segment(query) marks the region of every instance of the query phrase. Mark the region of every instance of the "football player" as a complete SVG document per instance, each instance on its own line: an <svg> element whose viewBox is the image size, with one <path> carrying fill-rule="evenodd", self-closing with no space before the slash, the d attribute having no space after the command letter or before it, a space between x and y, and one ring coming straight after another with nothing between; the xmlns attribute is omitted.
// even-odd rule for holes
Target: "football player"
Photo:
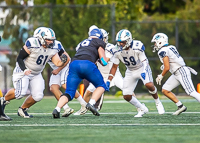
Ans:
<svg viewBox="0 0 200 143"><path fill-rule="evenodd" d="M11 118L6 115L5 115L2 105L3 103L0 102L0 121L8 121L13 120ZM0 73L2 70L2 66L0 64ZM0 43L1 41L1 35L0 37Z"/></svg>
<svg viewBox="0 0 200 143"><path fill-rule="evenodd" d="M18 111L18 115L23 117L25 118L29 118L33 116L26 113L28 109L37 102L39 102L43 97L44 96L43 91L45 87L44 79L43 78L41 73L46 65L47 61L51 60L55 65L59 67L65 65L63 64L67 62L67 56L63 54L59 57L58 52L58 48L52 48L55 43L55 39L56 39L54 31L52 29L43 27L42 29L37 31L37 38L35 37L28 38L25 43L25 44L22 49L21 49L17 58L16 66L13 72L13 81L14 89L9 90L5 96L1 98L1 103L3 103L3 110L5 107L6 101L9 101L15 99L19 99L23 98L26 94L28 89L30 89L31 96L30 94L25 100L21 107L19 107Z"/></svg>
<svg viewBox="0 0 200 143"><path fill-rule="evenodd" d="M81 79L86 79L94 85L95 85L96 89L93 93L92 97L89 102L86 106L86 109L90 110L94 115L98 116L100 115L97 110L93 106L103 93L106 89L107 91L106 85L100 72L96 66L95 63L99 58L101 63L101 64L105 66L107 65L107 60L105 56L105 50L104 50L106 45L103 41L103 37L101 31L98 29L93 29L89 34L89 38L84 40L79 44L80 46L75 55L72 59L72 61L70 64L69 70L69 74L67 78L67 88L65 92L60 98L56 107L53 111L53 118L60 118L60 110L63 106L74 98L76 90L78 86L78 84L83 80Z"/></svg>
<svg viewBox="0 0 200 143"><path fill-rule="evenodd" d="M148 112L148 108L143 104L140 103L133 94L134 91L139 79L141 79L143 83L153 97L155 101L157 109L159 114L164 114L165 112L164 108L157 94L157 89L154 85L152 75L151 68L150 68L148 60L144 52L145 48L142 42L138 40L134 40L132 39L132 35L129 30L123 29L117 33L116 38L117 44L115 48L114 54L114 58L110 60L114 63L112 67L109 75L108 80L106 83L109 88L110 82L113 78L115 74L120 61L124 63L127 68L124 79L123 84L123 96L126 101L135 106L138 110L138 114L133 117L141 117L146 113Z"/></svg>
<svg viewBox="0 0 200 143"><path fill-rule="evenodd" d="M157 84L161 85L161 81L168 71L172 74L164 84L162 87L162 93L177 105L178 108L176 112L173 113L173 115L178 115L187 110L187 107L182 104L175 95L175 94L171 92L176 87L181 84L187 94L193 97L199 102L200 102L200 94L195 90L191 77L191 72L197 76L197 72L193 69L187 66L186 65L183 58L181 56L174 45L169 45L168 41L168 37L166 34L162 33L158 33L153 36L151 42L155 43L154 44L154 48L153 52L158 51L158 55L162 64L162 73L157 76L156 80Z"/></svg>
<svg viewBox="0 0 200 143"><path fill-rule="evenodd" d="M103 35L103 41L106 43L105 54L108 61L108 65L104 66L102 66L98 61L97 64L98 68L100 71L104 79L104 81L107 81L108 76L113 63L109 60L113 57L112 48L116 47L113 44L109 43L108 42L108 34L104 29L100 29ZM115 76L112 81L110 85L110 87L115 86L122 90L123 86L123 78L118 68L116 72ZM91 83L90 83L83 97L86 102L89 102L90 96L94 91L95 89L94 85ZM100 99L99 99L95 105L94 105L97 110L100 110L102 106L103 102L103 98L104 94L103 93ZM80 107L82 108L73 115L84 115L87 111L87 109L83 106Z"/></svg>

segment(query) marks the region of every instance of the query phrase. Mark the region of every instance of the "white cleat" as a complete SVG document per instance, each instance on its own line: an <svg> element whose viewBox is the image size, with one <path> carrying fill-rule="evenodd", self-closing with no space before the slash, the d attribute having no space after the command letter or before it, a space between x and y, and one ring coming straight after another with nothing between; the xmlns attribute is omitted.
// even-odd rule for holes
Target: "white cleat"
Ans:
<svg viewBox="0 0 200 143"><path fill-rule="evenodd" d="M141 108L137 108L138 112L138 114L133 117L143 117L143 115L149 112L148 108L146 107L144 103L142 105L144 106Z"/></svg>
<svg viewBox="0 0 200 143"><path fill-rule="evenodd" d="M180 109L180 107L178 107L177 111L172 114L173 115L177 115L181 114L181 113L186 111L187 109L187 107L183 105Z"/></svg>
<svg viewBox="0 0 200 143"><path fill-rule="evenodd" d="M62 113L62 117L67 117L73 113L74 111L74 109L70 108L66 108L63 114Z"/></svg>
<svg viewBox="0 0 200 143"><path fill-rule="evenodd" d="M83 115L88 111L85 106L81 106L81 109L75 113L73 114L76 115Z"/></svg>
<svg viewBox="0 0 200 143"><path fill-rule="evenodd" d="M165 110L161 102L160 102L156 104L156 108L157 108L159 114L161 115L165 113Z"/></svg>

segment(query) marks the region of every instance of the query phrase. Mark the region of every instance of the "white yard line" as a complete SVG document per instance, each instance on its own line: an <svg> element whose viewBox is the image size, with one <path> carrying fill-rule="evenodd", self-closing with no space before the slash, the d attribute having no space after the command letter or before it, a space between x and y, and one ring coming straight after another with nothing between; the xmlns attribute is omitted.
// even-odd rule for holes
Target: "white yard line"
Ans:
<svg viewBox="0 0 200 143"><path fill-rule="evenodd" d="M98 113L107 115L111 114L109 115L114 114L137 114L137 112L116 112L104 113L106 112L102 113L104 112L100 112ZM37 115L49 115L53 113L30 113L28 114ZM184 114L200 114L200 112L183 112L185 113L181 113ZM6 113L6 115L17 115L17 113ZM158 114L158 112L149 112L146 114ZM165 114L171 114L174 112L165 112ZM88 114L93 114L91 113L85 113ZM84 115L79 115L82 116Z"/></svg>
<svg viewBox="0 0 200 143"><path fill-rule="evenodd" d="M166 123L150 124L141 124L137 123L135 124L0 124L0 126L13 127L13 126L15 127L19 126L20 127L42 127L47 126L45 127L64 126L200 126L200 124L190 124L192 123L184 124L172 124Z"/></svg>

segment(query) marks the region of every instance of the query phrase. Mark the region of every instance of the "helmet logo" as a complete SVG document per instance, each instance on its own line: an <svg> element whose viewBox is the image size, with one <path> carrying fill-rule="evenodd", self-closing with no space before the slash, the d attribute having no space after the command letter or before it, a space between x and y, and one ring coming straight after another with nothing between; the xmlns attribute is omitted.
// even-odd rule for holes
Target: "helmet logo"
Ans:
<svg viewBox="0 0 200 143"><path fill-rule="evenodd" d="M126 32L126 36L129 37L130 35L130 33L128 32Z"/></svg>
<svg viewBox="0 0 200 143"><path fill-rule="evenodd" d="M154 38L157 40L161 38L160 35L158 35Z"/></svg>

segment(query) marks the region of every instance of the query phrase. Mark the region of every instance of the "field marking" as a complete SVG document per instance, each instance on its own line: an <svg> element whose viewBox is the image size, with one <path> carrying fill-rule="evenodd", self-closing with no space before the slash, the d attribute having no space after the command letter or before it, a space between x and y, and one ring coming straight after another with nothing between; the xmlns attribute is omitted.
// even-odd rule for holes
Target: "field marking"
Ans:
<svg viewBox="0 0 200 143"><path fill-rule="evenodd" d="M8 127L19 127L17 126L22 127L44 127L44 126L48 127L63 126L200 126L200 124L174 124L163 123L162 125L162 123L154 124L141 124L135 123L137 124L0 124L0 126L5 127L5 126Z"/></svg>
<svg viewBox="0 0 200 143"><path fill-rule="evenodd" d="M127 101L123 100L111 100L107 101L103 101L103 103L129 103ZM181 99L181 102L197 102L196 99ZM154 103L156 102L152 99L153 100L150 99L148 100L139 100L140 102L149 103ZM172 101L168 99L164 99L162 100L161 98L161 102L163 103L167 103L172 102ZM76 101L72 100L74 101L69 102L69 104L81 104L79 102L75 100Z"/></svg>
<svg viewBox="0 0 200 143"><path fill-rule="evenodd" d="M126 114L136 114L139 112L110 112L112 113L99 112L100 114L105 115L109 115L109 114L111 115L116 114L120 114L118 115L123 114L121 115ZM37 115L49 115L53 113L30 113L28 114ZM185 113L180 113L183 114L200 114L200 112L183 112ZM6 113L6 115L17 115L17 113ZM149 112L146 114L158 114L158 112ZM175 112L173 112L165 112L165 114L171 114ZM91 113L85 113L88 114L93 114ZM81 115L79 116L84 116L82 115Z"/></svg>

